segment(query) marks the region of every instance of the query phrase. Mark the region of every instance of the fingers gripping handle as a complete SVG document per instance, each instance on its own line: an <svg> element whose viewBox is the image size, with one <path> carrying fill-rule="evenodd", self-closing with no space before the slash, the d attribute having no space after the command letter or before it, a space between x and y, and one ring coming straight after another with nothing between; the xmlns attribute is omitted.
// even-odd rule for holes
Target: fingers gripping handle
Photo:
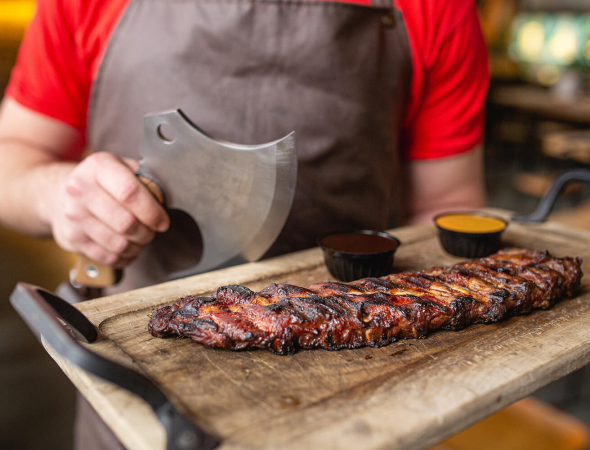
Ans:
<svg viewBox="0 0 590 450"><path fill-rule="evenodd" d="M117 284L122 279L122 271L105 264L99 263L83 255L77 255L74 267L70 273L70 282L75 287L85 287L98 288L110 286ZM146 177L138 175L138 179L144 184L160 204L164 204L165 199L163 192L157 184L152 180Z"/></svg>
<svg viewBox="0 0 590 450"><path fill-rule="evenodd" d="M137 175L138 179L144 184L156 199L159 203L163 205L165 201L165 198L163 192L155 181L151 179L141 175Z"/></svg>
<svg viewBox="0 0 590 450"><path fill-rule="evenodd" d="M97 288L111 286L116 284L122 279L122 271L114 268L108 265L102 264L92 260L84 255L77 255L73 268L70 273L70 283L75 287L88 287Z"/></svg>

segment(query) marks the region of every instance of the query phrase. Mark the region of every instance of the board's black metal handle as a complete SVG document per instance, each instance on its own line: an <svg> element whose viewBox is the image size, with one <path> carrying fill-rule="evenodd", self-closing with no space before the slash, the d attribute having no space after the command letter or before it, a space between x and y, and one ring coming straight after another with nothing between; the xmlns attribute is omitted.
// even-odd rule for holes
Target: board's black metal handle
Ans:
<svg viewBox="0 0 590 450"><path fill-rule="evenodd" d="M555 179L550 189L540 202L536 210L532 213L528 215L521 215L515 216L511 219L515 221L536 222L543 222L547 217L551 211L559 195L566 186L572 182L585 182L590 183L590 170L586 169L573 169L562 173Z"/></svg>
<svg viewBox="0 0 590 450"><path fill-rule="evenodd" d="M46 290L27 283L18 283L10 297L10 302L38 339L42 337L57 353L72 363L90 373L126 389L139 396L149 404L165 428L167 436L167 450L191 450L212 449L218 446L219 442L216 438L198 427L184 417L168 400L158 387L141 374L96 354L81 345L67 330L59 319L64 321L77 338L89 343L96 341L98 333L93 324L78 310L64 300Z"/></svg>

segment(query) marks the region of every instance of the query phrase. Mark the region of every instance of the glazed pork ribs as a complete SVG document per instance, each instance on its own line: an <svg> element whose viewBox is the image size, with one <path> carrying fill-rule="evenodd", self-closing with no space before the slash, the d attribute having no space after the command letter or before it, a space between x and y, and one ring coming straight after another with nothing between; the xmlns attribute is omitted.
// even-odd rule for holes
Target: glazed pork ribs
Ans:
<svg viewBox="0 0 590 450"><path fill-rule="evenodd" d="M513 248L501 251L491 256L446 267L436 267L416 273L404 272L377 278L365 278L347 284L334 282L317 283L306 288L285 284L274 284L257 293L238 285L220 287L209 297L183 297L172 305L153 311L147 328L154 337L184 336L202 344L234 350L265 347L279 355L291 354L298 349L324 348L330 350L349 349L364 346L379 347L404 338L422 338L435 329L458 330L470 324L495 322L509 315L525 314L536 308L547 309L561 298L574 296L579 288L582 275L580 258L556 258L545 252Z"/></svg>

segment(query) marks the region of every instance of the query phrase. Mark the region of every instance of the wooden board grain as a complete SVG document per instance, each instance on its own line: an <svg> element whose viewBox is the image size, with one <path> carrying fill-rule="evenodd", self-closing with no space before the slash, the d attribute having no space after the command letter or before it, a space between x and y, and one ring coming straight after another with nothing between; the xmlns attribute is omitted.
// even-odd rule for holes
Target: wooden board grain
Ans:
<svg viewBox="0 0 590 450"><path fill-rule="evenodd" d="M552 309L510 319L494 325L477 325L458 332L437 332L422 340L404 340L379 349L366 348L331 352L323 350L301 351L291 356L278 356L266 351L233 352L208 348L185 339L155 339L147 331L148 313L154 308L186 294L204 295L223 284L241 283L257 290L275 281L303 285L330 279L317 248L301 253L204 275L88 302L79 307L99 328L104 339L90 347L104 356L110 357L141 371L155 381L178 407L200 426L221 437L225 448L303 448L423 448L445 438L590 361L590 284L584 279L580 296L562 302ZM58 361L70 377L112 426L128 448L163 448L162 432L140 401L105 383L99 382L62 361ZM511 225L503 237L506 244L552 251L557 256L580 256L586 259L586 273L590 259L590 233L565 227L559 224L548 223L540 225ZM395 270L419 270L460 261L442 251L431 225L394 230L403 243L396 255Z"/></svg>

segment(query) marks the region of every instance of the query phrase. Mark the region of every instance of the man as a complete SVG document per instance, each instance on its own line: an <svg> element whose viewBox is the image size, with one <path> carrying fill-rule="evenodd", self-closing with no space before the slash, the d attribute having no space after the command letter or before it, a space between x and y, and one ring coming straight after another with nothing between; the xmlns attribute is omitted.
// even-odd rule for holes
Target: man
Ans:
<svg viewBox="0 0 590 450"><path fill-rule="evenodd" d="M402 194L409 222L428 220L437 211L483 205L479 146L482 136L483 106L487 84L487 60L473 2L398 1L403 20L378 6L306 2L284 5L262 3L247 10L243 5L224 10L221 6L163 2L149 10L130 0L76 2L42 0L25 41L0 113L0 181L4 195L0 213L2 223L30 234L51 235L65 249L117 267L129 265L156 233L166 231L169 221L166 213L132 175L137 162L100 152L78 164L87 143L95 151L107 151L136 158L143 114L181 106L198 125L217 137L242 143L262 143L296 130L299 138L300 166L299 188L291 217L274 253L289 251L313 245L313 237L334 228L386 228L399 172L395 159L410 159L402 174L408 182ZM323 46L336 38L343 42L328 52ZM161 270L150 281L164 280L166 270ZM215 22L223 32L215 38L212 32ZM322 19L331 25L312 30ZM327 188L331 198L317 198ZM358 188L368 182L375 184L364 191ZM279 28L289 39L273 35ZM362 205L366 212L348 213ZM338 36L339 29L347 29L347 35ZM212 63L233 58L234 63ZM189 66L185 72L174 64ZM193 13L199 20L185 19ZM374 84L371 92L362 86Z"/></svg>
<svg viewBox="0 0 590 450"><path fill-rule="evenodd" d="M269 256L314 246L316 236L332 231L356 228L387 229L394 214L409 223L426 221L439 211L481 207L484 203L481 156L485 99L488 82L487 58L474 1L396 0L297 1L239 0L229 2L145 0L78 1L42 0L22 46L0 113L0 187L3 193L0 219L5 225L33 235L52 235L62 248L126 270L120 291L165 280L194 262L184 250L194 241L182 218L171 218L135 177L144 114L180 107L199 126L215 137L245 144L264 143L297 131L299 165L297 190L291 214ZM80 161L87 146L95 153Z"/></svg>

